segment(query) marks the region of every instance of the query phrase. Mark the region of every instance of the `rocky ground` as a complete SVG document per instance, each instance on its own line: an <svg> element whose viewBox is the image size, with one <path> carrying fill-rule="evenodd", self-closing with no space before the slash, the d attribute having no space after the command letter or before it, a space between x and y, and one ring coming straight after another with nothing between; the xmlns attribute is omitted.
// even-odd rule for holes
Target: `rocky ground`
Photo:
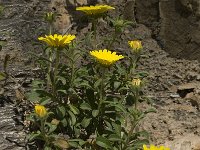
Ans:
<svg viewBox="0 0 200 150"><path fill-rule="evenodd" d="M183 30L182 27L180 32L174 26L178 26L180 22L171 27L169 21L172 13L179 13L173 11L166 18L166 11L164 6L174 6L172 2L152 0L147 2L142 1L137 3L137 11L134 10L135 5L129 6L128 3L133 1L127 1L126 6L123 0L117 2L113 2L113 5L119 6L119 11L125 11L124 14L127 18L135 19L138 23L136 27L126 29L124 34L120 37L121 42L115 45L116 50L122 51L126 47L127 40L136 39L141 39L144 46L143 54L147 56L142 58L139 69L149 73L147 88L145 88L145 94L152 100L152 104L141 104L145 108L155 107L157 112L149 114L141 123L142 128L148 130L151 134L151 141L155 144L164 144L174 150L200 150L200 114L199 110L200 100L200 63L196 60L188 60L181 58L178 59L170 55L172 51L175 51L173 54L182 54L178 57L184 56L184 58L199 58L200 53L196 54L196 50L193 50L193 56L186 50L182 49L188 41L181 41L180 34ZM9 54L11 58L11 62L9 66L9 72L21 83L27 83L21 86L26 89L31 79L31 75L34 70L31 67L32 60L28 57L30 51L39 51L35 39L44 32L46 25L42 19L45 11L53 10L61 14L55 24L56 27L60 33L64 33L72 23L73 25L70 31L76 34L87 32L88 28L87 25L77 28L78 22L76 11L72 11L76 4L81 5L89 3L85 0L73 1L55 0L50 2L50 0L41 1L37 0L0 0L0 5L4 6L4 13L0 17L1 21L0 28L0 44L4 45L0 53L0 60L2 61L5 55ZM21 119L19 100L23 100L23 95L20 99L20 94L17 89L18 85L10 81L10 85L6 86L2 83L0 87L6 91L0 98L0 150L16 150L25 149L25 137L26 131L21 123ZM163 41L170 43L178 42L174 45L178 45L184 53L180 53L173 44L163 46ZM194 30L186 36L184 33L184 39L195 36L195 40L199 39ZM189 40L189 44L188 48L192 47L197 48L194 44L199 44ZM146 9L142 10L140 9L145 6L148 10L150 17L146 17L147 13L143 14ZM185 2L178 0L180 2L175 5L185 6ZM198 18L198 9L192 11ZM187 15L182 20L182 24L187 21ZM161 23L159 19L159 16L164 17ZM157 11L158 7L160 7L160 16ZM166 35L173 35L174 41L171 36ZM16 87L11 91L11 87ZM154 23L146 23L150 21ZM194 24L191 25L192 30ZM174 27L175 32L172 33ZM2 70L2 62L0 68ZM180 15L175 16L180 18ZM132 12L126 12L127 10ZM194 32L194 36L191 34Z"/></svg>

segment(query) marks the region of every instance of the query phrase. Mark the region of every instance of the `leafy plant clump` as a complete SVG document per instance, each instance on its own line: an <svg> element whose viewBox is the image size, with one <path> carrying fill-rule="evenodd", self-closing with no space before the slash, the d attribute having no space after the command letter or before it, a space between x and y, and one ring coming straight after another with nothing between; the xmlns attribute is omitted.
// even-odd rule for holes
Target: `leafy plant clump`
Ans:
<svg viewBox="0 0 200 150"><path fill-rule="evenodd" d="M117 37L122 35L124 28L131 23L120 18L114 19L110 19L114 28L112 36L107 35L106 40L96 40L102 38L97 35L98 21L102 17L109 22L108 15L106 18L106 12L114 10L112 6L104 5L94 6L77 8L77 11L85 12L92 24L92 28L89 38L80 42L75 35L66 35L52 34L52 29L53 13L48 13L47 17L50 25L50 35L37 38L48 46L43 50L43 55L37 56L37 63L41 70L41 78L33 81L31 90L28 94L28 98L34 105L34 111L26 117L31 122L30 125L31 132L28 139L30 143L34 142L39 149L51 150L70 149L86 149L99 150L103 149L112 150L135 150L142 149L143 144L148 144L148 132L137 130L138 124L148 111L143 111L139 110L137 104L142 99L141 90L144 85L143 76L137 71L137 67L142 51L142 42L137 40L126 42L130 45L131 57L124 54L120 54L116 51L112 51L113 45L116 41ZM105 41L104 47L99 48L99 43L103 43ZM78 45L82 43L87 49ZM81 60L85 63L80 64Z"/></svg>

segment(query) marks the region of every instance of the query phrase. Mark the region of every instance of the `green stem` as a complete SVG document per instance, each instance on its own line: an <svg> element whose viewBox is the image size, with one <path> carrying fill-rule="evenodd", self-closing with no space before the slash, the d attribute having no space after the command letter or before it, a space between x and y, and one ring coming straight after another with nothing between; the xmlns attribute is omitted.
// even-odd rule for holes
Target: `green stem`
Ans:
<svg viewBox="0 0 200 150"><path fill-rule="evenodd" d="M135 60L133 62L135 65L135 70L137 67L137 63L139 62L140 58L140 54L136 54L135 56Z"/></svg>
<svg viewBox="0 0 200 150"><path fill-rule="evenodd" d="M71 50L71 58L69 57L71 64L71 76L70 87L73 88L74 83L75 69L75 50L73 46L73 41L72 44L72 49L68 49Z"/></svg>
<svg viewBox="0 0 200 150"><path fill-rule="evenodd" d="M112 46L116 40L118 33L117 35L116 29L112 37L112 40L110 41L108 46L107 49L111 49L112 47Z"/></svg>
<svg viewBox="0 0 200 150"><path fill-rule="evenodd" d="M104 104L105 88L104 90L105 86L104 86L105 84L104 83L105 79L104 81L105 75L105 69L107 68L102 67L101 82L99 93L99 98L98 109L99 113L98 122L99 125L97 126L98 134L100 134L100 136L103 132L103 127L102 129L103 125L103 116L105 109L104 111L104 107L102 107L103 102Z"/></svg>
<svg viewBox="0 0 200 150"><path fill-rule="evenodd" d="M53 27L51 22L49 25L49 35L53 34L52 33L52 29Z"/></svg>
<svg viewBox="0 0 200 150"><path fill-rule="evenodd" d="M135 109L137 109L137 105L139 98L139 91L140 90L136 89L135 94Z"/></svg>
<svg viewBox="0 0 200 150"><path fill-rule="evenodd" d="M50 48L48 55L49 53L48 59L49 57L49 64L48 69L47 82L47 89L51 88L50 87L51 82L50 75L52 68L52 51L54 51L52 47L51 50Z"/></svg>
<svg viewBox="0 0 200 150"><path fill-rule="evenodd" d="M41 125L40 123L40 129L42 136L44 139L43 139L45 142L45 144L49 142L48 141L46 137L45 126L45 122L46 122L44 118L41 118L40 121Z"/></svg>
<svg viewBox="0 0 200 150"><path fill-rule="evenodd" d="M52 89L53 87L53 94L55 98L57 97L56 88L56 79L58 72L59 63L60 59L59 60L60 54L60 50L58 49L56 49L56 53L55 64L53 78L53 82L52 87L53 85Z"/></svg>
<svg viewBox="0 0 200 150"><path fill-rule="evenodd" d="M97 20L98 19L94 18L92 20L92 30L94 34L94 43L93 43L95 48L97 48Z"/></svg>
<svg viewBox="0 0 200 150"><path fill-rule="evenodd" d="M73 88L74 76L75 66L74 65L74 61L72 61L72 63L71 70L72 68L71 73L71 81L69 82L71 82L70 86L72 87L70 88Z"/></svg>
<svg viewBox="0 0 200 150"><path fill-rule="evenodd" d="M103 66L102 71L101 79L102 81L101 80L100 90L99 95L100 93L99 98L100 96L98 107L99 113L100 111L102 103L103 105L104 99L104 91L105 93L104 88L104 83L105 73L105 69Z"/></svg>
<svg viewBox="0 0 200 150"><path fill-rule="evenodd" d="M128 145L130 141L130 138L133 132L139 121L140 120L137 120L135 119L131 122L132 126L129 132L128 131L128 136L123 148L122 149L122 150L126 150L127 147L128 149Z"/></svg>

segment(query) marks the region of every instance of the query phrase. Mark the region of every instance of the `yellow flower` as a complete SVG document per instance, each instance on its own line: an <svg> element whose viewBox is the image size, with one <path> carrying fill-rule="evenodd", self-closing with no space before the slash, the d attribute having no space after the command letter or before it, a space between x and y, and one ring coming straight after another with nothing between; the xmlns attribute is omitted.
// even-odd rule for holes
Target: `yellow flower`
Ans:
<svg viewBox="0 0 200 150"><path fill-rule="evenodd" d="M117 61L124 58L125 57L121 55L117 55L116 52L112 52L106 49L102 50L96 50L90 51L90 55L91 55L99 61L99 63L106 66L110 66L111 65Z"/></svg>
<svg viewBox="0 0 200 150"><path fill-rule="evenodd" d="M85 12L87 15L95 15L104 13L108 11L109 10L115 9L115 8L108 5L96 5L94 6L87 6L77 7L76 10Z"/></svg>
<svg viewBox="0 0 200 150"><path fill-rule="evenodd" d="M143 150L169 150L171 149L163 146L157 147L153 145L150 145L150 149L149 147L148 149L146 145L143 145Z"/></svg>
<svg viewBox="0 0 200 150"><path fill-rule="evenodd" d="M46 42L49 46L56 47L63 47L68 44L72 42L71 41L75 39L76 36L74 35L61 35L56 34L52 35L48 35L50 36L45 35L45 37L39 37L38 40Z"/></svg>
<svg viewBox="0 0 200 150"><path fill-rule="evenodd" d="M41 118L45 117L47 113L47 112L46 108L42 105L35 105L35 113Z"/></svg>
<svg viewBox="0 0 200 150"><path fill-rule="evenodd" d="M142 81L138 78L139 79L133 79L132 81L132 85L135 86L139 87L140 86Z"/></svg>
<svg viewBox="0 0 200 150"><path fill-rule="evenodd" d="M133 40L135 41L128 41L129 46L132 48L133 52L137 53L140 52L143 47L142 48L142 44L141 41L137 40Z"/></svg>

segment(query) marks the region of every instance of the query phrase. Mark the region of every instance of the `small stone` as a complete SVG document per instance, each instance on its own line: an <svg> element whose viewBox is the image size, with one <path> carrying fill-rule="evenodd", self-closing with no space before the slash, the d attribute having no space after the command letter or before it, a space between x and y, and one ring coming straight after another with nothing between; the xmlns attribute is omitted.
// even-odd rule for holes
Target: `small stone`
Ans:
<svg viewBox="0 0 200 150"><path fill-rule="evenodd" d="M200 75L198 74L196 78L197 81L200 81Z"/></svg>
<svg viewBox="0 0 200 150"><path fill-rule="evenodd" d="M180 96L181 95L174 93L176 94L170 94L170 97L173 98L179 98Z"/></svg>

